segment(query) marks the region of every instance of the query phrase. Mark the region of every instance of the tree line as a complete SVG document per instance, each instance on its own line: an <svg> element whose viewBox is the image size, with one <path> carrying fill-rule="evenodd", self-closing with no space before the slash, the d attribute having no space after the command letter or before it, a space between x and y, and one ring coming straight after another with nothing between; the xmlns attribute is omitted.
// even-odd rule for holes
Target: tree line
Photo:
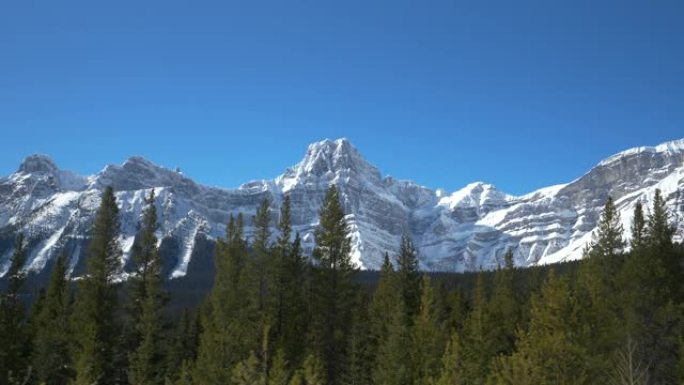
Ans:
<svg viewBox="0 0 684 385"><path fill-rule="evenodd" d="M496 272L479 272L472 292L455 290L419 271L418 253L409 236L402 237L398 255L385 255L377 285L370 290L356 282L357 268L352 261L349 232L337 188L330 186L322 205L311 258L303 254L299 234L293 234L289 198L285 196L276 219L272 218L269 201L263 201L253 218L254 234L247 240L243 215L230 216L224 236L215 245L215 285L201 305L170 318L163 312L170 295L164 291L156 234L158 221L153 190L148 197L132 252L134 270L122 279L118 208L112 188L105 189L94 223L85 274L72 283L68 278L67 257L57 259L49 281L29 310L20 299L26 277L23 269L27 256L22 234L17 236L5 290L0 297L0 385L20 384L249 385L403 385L684 384L684 251L672 241L674 233L664 199L658 190L648 210L636 203L628 245L614 201L608 199L593 237L576 269L560 273L553 269L516 269L509 250Z"/></svg>

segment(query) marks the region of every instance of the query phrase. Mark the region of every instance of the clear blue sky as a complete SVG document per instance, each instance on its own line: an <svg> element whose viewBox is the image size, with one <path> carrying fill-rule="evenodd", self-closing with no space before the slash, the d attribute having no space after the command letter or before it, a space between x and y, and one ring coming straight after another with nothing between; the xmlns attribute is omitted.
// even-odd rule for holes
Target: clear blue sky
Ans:
<svg viewBox="0 0 684 385"><path fill-rule="evenodd" d="M248 180L274 177L301 158L309 141L347 136L383 173L452 191L476 179L493 183L508 192L517 193L571 180L603 158L622 149L684 137L684 1L668 1L411 1L170 1L7 1L0 6L0 176L14 171L23 157L34 152L49 154L62 167L88 175L110 163L120 163L131 155L142 155L169 167L180 166L186 174L204 183L232 188Z"/></svg>

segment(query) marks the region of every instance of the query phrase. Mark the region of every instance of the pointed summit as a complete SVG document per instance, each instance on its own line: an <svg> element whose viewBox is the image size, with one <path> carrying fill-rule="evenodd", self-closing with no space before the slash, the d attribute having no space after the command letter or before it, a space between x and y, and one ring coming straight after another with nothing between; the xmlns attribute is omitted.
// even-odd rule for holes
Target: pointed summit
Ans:
<svg viewBox="0 0 684 385"><path fill-rule="evenodd" d="M320 176L324 175L329 172L336 173L342 171L347 171L355 173L361 173L368 172L379 177L379 172L376 167L368 163L353 145L345 138L341 138L333 141L329 139L310 144L307 149L307 152L304 158L294 169L298 175L309 174Z"/></svg>
<svg viewBox="0 0 684 385"><path fill-rule="evenodd" d="M39 172L55 174L60 170L58 168L51 158L46 155L38 154L34 154L25 158L19 167L18 172L27 173L34 173Z"/></svg>

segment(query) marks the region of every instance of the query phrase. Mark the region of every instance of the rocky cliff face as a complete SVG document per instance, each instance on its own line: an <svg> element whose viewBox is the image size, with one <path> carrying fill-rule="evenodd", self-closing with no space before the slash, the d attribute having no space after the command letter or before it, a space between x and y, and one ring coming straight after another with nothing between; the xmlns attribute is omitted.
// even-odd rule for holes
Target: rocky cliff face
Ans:
<svg viewBox="0 0 684 385"><path fill-rule="evenodd" d="M223 235L229 214L243 213L247 221L247 235L251 229L251 220L260 201L267 198L272 202L272 217L275 221L284 195L289 195L292 203L293 224L303 237L305 250L310 251L314 244L313 231L317 224L318 209L328 186L333 182L339 186L351 233L354 261L365 269L379 268L384 251L396 251L402 233L409 233L419 248L422 268L429 270L461 271L497 267L507 249L514 250L516 264L523 266L581 258L581 252L596 225L602 206L609 195L616 198L624 226L628 230L634 204L638 199L649 205L656 188L661 189L667 200L680 241L684 232L684 140L628 150L604 160L581 177L567 184L540 189L524 196L508 195L485 183L473 183L449 195L441 190L434 191L411 182L384 177L346 140L327 140L310 145L303 160L273 180L249 182L237 189L221 189L200 185L178 172L158 166L140 157L129 158L122 166L108 166L96 175L84 177L59 169L48 157L36 155L26 158L15 174L0 179L0 276L7 271L14 233L21 230L28 236L30 253L25 269L41 272L62 252L69 256L73 273L78 275L84 266L90 230L103 188L109 184L115 189L121 210L123 258L122 269L123 277L144 203L144 196L155 189L160 220L159 236L168 278L185 276L194 259L209 258L211 241Z"/></svg>

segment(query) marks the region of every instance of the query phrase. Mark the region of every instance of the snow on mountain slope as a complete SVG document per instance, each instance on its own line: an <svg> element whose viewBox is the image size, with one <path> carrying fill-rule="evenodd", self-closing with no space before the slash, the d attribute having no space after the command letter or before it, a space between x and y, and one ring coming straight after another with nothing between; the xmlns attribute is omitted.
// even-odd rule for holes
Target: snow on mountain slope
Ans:
<svg viewBox="0 0 684 385"><path fill-rule="evenodd" d="M309 145L303 160L273 180L252 181L234 189L222 189L200 185L178 172L158 166L141 157L132 157L119 166L111 165L92 176L84 177L59 169L48 157L37 155L29 156L14 174L0 179L0 276L6 272L14 234L19 229L27 235L30 252L26 267L29 271L41 271L62 252L69 256L71 269L77 274L83 270L89 234L102 191L107 184L114 187L121 211L122 274L126 268L146 195L155 188L160 223L158 234L162 248L170 251L164 256L169 278L182 277L189 273L198 238L215 239L223 234L229 214L243 213L247 223L246 231L249 236L256 207L266 197L272 202L272 219L276 221L279 206L286 193L292 201L292 224L301 233L305 252L313 248L318 211L326 190L331 183L338 184L350 228L354 261L363 268L378 269L385 251L395 253L402 233L410 233L419 249L421 268L429 270L461 271L493 268L499 265L507 248L513 249L516 264L522 266L581 258L581 252L596 225L602 206L609 195L615 197L625 228L629 228L633 206L638 199L649 205L656 188L662 189L677 227L677 236L681 241L684 229L684 140L628 150L603 160L583 176L567 184L548 187L518 197L505 194L489 184L476 182L450 194L440 190L434 191L411 182L385 177L345 139L320 141Z"/></svg>

